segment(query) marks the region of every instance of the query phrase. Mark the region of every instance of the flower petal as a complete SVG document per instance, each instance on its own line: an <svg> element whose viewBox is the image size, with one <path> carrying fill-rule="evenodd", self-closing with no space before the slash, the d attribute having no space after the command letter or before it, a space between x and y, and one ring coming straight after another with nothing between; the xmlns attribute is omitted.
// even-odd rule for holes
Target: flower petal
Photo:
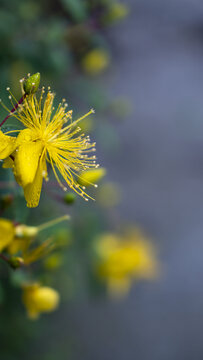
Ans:
<svg viewBox="0 0 203 360"><path fill-rule="evenodd" d="M14 151L16 147L16 138L14 137L8 136L2 133L2 131L0 131L0 159L4 159L8 157Z"/></svg>
<svg viewBox="0 0 203 360"><path fill-rule="evenodd" d="M6 247L13 241L14 237L14 232L15 232L13 223L9 220L4 219L0 219L0 234L1 232L0 241L0 251L1 251Z"/></svg>
<svg viewBox="0 0 203 360"><path fill-rule="evenodd" d="M6 169L8 168L12 168L14 164L14 162L12 158L11 157L7 157L4 161L2 167Z"/></svg>
<svg viewBox="0 0 203 360"><path fill-rule="evenodd" d="M32 183L35 177L39 162L40 156L42 152L43 146L41 142L39 141L36 142L30 141L21 144L18 148L15 156L14 165L14 174L16 177L20 185L24 187Z"/></svg>
<svg viewBox="0 0 203 360"><path fill-rule="evenodd" d="M27 206L30 207L37 207L39 203L41 192L42 185L43 179L43 172L44 174L46 164L44 159L43 163L40 163L36 172L36 174L33 182L25 187L24 188L24 195L27 202Z"/></svg>

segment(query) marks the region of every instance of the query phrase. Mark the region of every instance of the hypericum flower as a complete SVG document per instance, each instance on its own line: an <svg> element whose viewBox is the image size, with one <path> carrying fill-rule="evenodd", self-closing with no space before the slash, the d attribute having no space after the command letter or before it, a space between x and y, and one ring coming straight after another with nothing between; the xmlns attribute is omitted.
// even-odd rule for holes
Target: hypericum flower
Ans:
<svg viewBox="0 0 203 360"><path fill-rule="evenodd" d="M43 179L48 180L47 169L47 161L51 166L56 178L60 186L66 191L68 186L81 196L86 200L91 197L84 192L85 187L79 185L75 179L75 176L82 171L92 168L97 168L95 155L89 157L90 152L95 151L95 143L90 143L89 137L80 133L79 122L94 111L90 110L87 114L72 122L72 111L66 111L67 105L64 99L58 106L56 110L53 105L54 96L49 87L44 102L43 100L44 88L42 88L41 94L38 99L36 94L27 95L22 103L18 106L13 114L26 128L21 130L15 141L14 151L9 151L7 155L13 154L4 161L4 167L12 167L17 182L23 188L28 207L36 207L39 203ZM64 180L66 184L63 184L60 175ZM0 148L0 159L1 158L1 146ZM91 185L97 186L95 183Z"/></svg>
<svg viewBox="0 0 203 360"><path fill-rule="evenodd" d="M23 291L23 302L27 310L28 317L33 320L38 318L41 313L46 312L51 312L55 310L58 306L60 298L58 292L55 290L49 287L41 286L40 285L36 283L37 284L31 284L24 286Z"/></svg>
<svg viewBox="0 0 203 360"><path fill-rule="evenodd" d="M157 275L158 265L154 249L152 245L143 235L138 229L133 229L133 231L126 235L123 239L115 234L105 234L98 239L96 246L97 254L100 259L96 266L96 271L100 278L106 281L108 289L112 295L121 295L126 293L130 288L133 279L151 279Z"/></svg>

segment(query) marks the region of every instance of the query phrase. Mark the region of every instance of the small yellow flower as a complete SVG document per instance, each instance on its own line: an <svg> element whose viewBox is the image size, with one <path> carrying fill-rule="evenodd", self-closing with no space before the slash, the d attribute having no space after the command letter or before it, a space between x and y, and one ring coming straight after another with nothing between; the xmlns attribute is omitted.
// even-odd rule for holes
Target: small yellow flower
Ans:
<svg viewBox="0 0 203 360"><path fill-rule="evenodd" d="M58 292L55 290L49 287L40 286L39 284L30 284L32 285L28 285L24 286L23 291L23 302L26 308L28 316L31 319L37 319L40 315L41 313L46 312L51 312L55 310L58 306L60 298Z"/></svg>
<svg viewBox="0 0 203 360"><path fill-rule="evenodd" d="M141 232L134 228L131 233L124 236L124 238L114 234L105 234L99 238L96 244L96 251L99 257L99 260L96 267L97 268L97 272L101 279L105 280L107 284L110 293L114 295L123 295L127 293L134 279L151 279L157 276L158 270L158 265L154 249L152 245L144 236Z"/></svg>
<svg viewBox="0 0 203 360"><path fill-rule="evenodd" d="M99 74L107 68L110 62L110 58L108 53L106 50L102 49L94 49L85 55L85 56L82 61L82 66L86 73L87 73L90 75L97 75Z"/></svg>
<svg viewBox="0 0 203 360"><path fill-rule="evenodd" d="M88 154L95 150L95 143L90 143L89 137L79 133L81 129L77 126L79 121L95 111L91 110L88 114L75 121L72 121L72 111L66 111L67 105L64 100L59 104L56 111L53 106L54 94L49 90L46 95L46 99L43 102L44 87L38 100L36 93L25 97L23 104L18 107L14 115L26 128L21 131L16 139L14 149L11 145L8 152L3 154L2 158L6 158L12 152L12 158L6 159L4 167L12 167L17 182L23 188L28 207L36 207L39 203L43 179L48 180L47 167L47 161L51 166L56 178L60 186L65 190L67 190L60 177L64 179L65 183L72 189L86 200L91 197L84 192L84 187L80 186L74 178L80 172L92 168L98 167L95 160L97 158Z"/></svg>

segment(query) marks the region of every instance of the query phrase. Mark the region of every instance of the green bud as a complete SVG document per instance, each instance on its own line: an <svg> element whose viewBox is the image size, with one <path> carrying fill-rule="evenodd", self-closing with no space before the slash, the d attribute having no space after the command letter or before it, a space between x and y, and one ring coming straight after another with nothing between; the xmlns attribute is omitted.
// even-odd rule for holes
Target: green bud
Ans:
<svg viewBox="0 0 203 360"><path fill-rule="evenodd" d="M35 74L34 74L26 79L24 81L23 85L25 93L26 94L28 95L33 94L37 91L40 83L40 74L39 72Z"/></svg>
<svg viewBox="0 0 203 360"><path fill-rule="evenodd" d="M23 264L24 266L24 262L22 258L20 257L11 257L9 260L9 262L10 266L14 269L16 269L22 266Z"/></svg>
<svg viewBox="0 0 203 360"><path fill-rule="evenodd" d="M76 199L76 195L74 193L70 192L68 192L64 197L64 202L68 204L70 204L74 203Z"/></svg>

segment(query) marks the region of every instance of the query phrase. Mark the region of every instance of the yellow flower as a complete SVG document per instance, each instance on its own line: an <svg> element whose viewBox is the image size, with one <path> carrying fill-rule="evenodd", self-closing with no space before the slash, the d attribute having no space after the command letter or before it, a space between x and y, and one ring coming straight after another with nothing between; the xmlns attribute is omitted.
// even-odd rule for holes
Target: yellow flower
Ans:
<svg viewBox="0 0 203 360"><path fill-rule="evenodd" d="M31 319L37 319L41 313L46 312L51 312L55 310L58 306L60 297L57 291L49 287L45 287L41 286L38 284L32 284L30 285L26 285L23 289L23 302L27 310L28 317Z"/></svg>
<svg viewBox="0 0 203 360"><path fill-rule="evenodd" d="M76 124L94 111L92 110L78 120L72 121L72 111L66 111L67 105L64 100L59 104L56 110L53 108L54 94L48 91L45 99L43 102L44 87L39 98L34 94L25 97L23 104L18 107L14 115L26 128L20 131L15 143L16 149L12 156L13 161L10 159L5 162L5 167L12 167L16 180L23 188L28 207L36 207L39 203L43 179L48 180L47 169L47 161L51 166L56 178L60 186L65 190L67 190L60 177L64 179L65 183L72 189L86 200L91 197L84 192L84 188L77 183L74 177L80 172L92 168L98 167L95 160L95 156L88 156L90 152L95 151L95 143L91 144L88 135L87 137L83 134L79 134L80 129ZM69 123L64 126L68 121Z"/></svg>
<svg viewBox="0 0 203 360"><path fill-rule="evenodd" d="M90 75L97 75L103 71L108 67L110 60L110 59L109 55L107 51L103 49L93 49L83 58L82 62L82 66L85 71L86 72Z"/></svg>
<svg viewBox="0 0 203 360"><path fill-rule="evenodd" d="M150 279L155 277L158 272L158 265L154 249L152 245L139 230L133 228L133 231L121 238L120 236L113 234L105 234L99 238L96 244L96 251L99 257L99 260L96 267L97 268L97 272L101 279L105 280L107 284L110 293L114 295L122 295L127 293L134 279Z"/></svg>

